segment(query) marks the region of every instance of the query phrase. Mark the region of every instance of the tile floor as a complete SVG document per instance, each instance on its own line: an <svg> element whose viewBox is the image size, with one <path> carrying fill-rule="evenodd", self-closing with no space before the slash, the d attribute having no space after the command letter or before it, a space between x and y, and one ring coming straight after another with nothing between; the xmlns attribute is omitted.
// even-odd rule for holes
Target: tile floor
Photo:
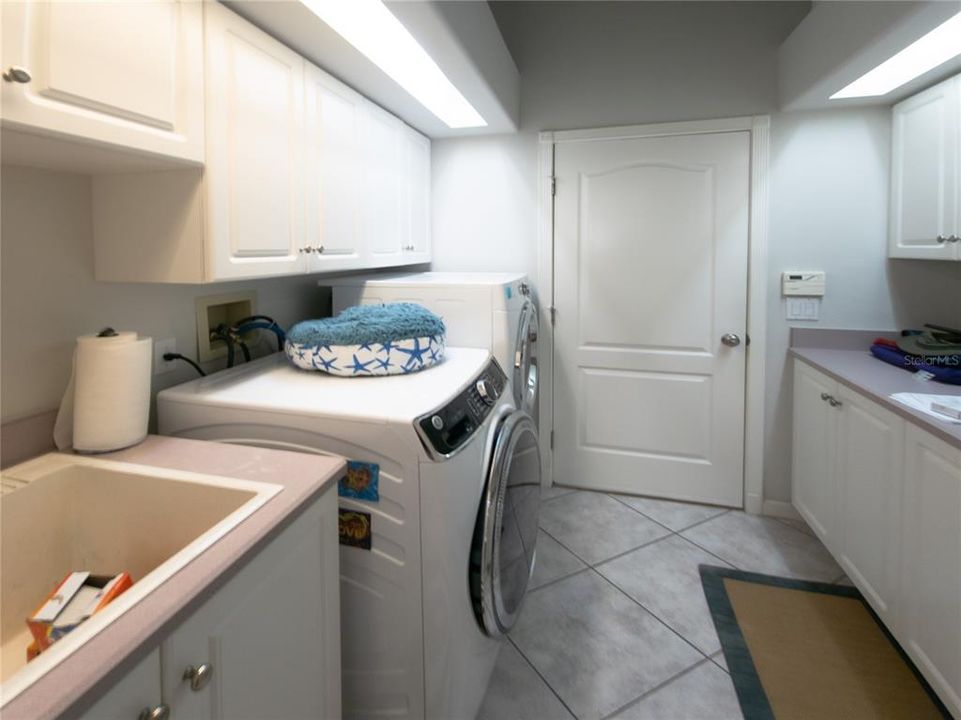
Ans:
<svg viewBox="0 0 961 720"><path fill-rule="evenodd" d="M555 487L546 493L541 510L537 565L522 615L502 649L478 720L648 719L685 720L740 718L739 707L700 584L698 564L725 565L751 571L831 582L846 582L843 572L803 522L754 516L720 508Z"/></svg>

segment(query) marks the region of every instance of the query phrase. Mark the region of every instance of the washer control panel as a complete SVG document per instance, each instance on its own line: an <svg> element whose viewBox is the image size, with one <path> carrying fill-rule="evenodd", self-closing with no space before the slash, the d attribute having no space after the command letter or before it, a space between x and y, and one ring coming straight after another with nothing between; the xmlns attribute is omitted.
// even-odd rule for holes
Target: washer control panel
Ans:
<svg viewBox="0 0 961 720"><path fill-rule="evenodd" d="M507 383L507 377L493 358L484 370L453 399L445 405L417 419L414 424L422 438L436 455L449 456L466 443L477 429L481 426L504 391Z"/></svg>

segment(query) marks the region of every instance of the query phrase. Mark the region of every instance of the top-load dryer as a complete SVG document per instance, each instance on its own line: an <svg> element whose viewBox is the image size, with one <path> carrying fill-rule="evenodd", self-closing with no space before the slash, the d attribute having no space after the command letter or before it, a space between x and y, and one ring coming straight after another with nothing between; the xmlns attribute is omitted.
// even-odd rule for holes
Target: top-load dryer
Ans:
<svg viewBox="0 0 961 720"><path fill-rule="evenodd" d="M510 378L516 406L538 420L538 313L526 276L521 273L482 273L420 272L422 273L382 274L343 277L321 282L332 287L333 312L338 313L352 305L398 302L413 302L422 305L441 317L447 326L447 341L450 346L483 348L489 350Z"/></svg>

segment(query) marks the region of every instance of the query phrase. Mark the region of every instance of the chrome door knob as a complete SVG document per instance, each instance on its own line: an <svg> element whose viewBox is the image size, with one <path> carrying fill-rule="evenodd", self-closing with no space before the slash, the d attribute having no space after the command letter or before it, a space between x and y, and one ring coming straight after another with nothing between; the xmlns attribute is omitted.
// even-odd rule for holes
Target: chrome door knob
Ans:
<svg viewBox="0 0 961 720"><path fill-rule="evenodd" d="M943 244L949 241L947 237L942 235L938 235L936 238L936 242L940 244Z"/></svg>
<svg viewBox="0 0 961 720"><path fill-rule="evenodd" d="M8 82L14 82L22 84L29 83L32 79L32 75L27 69L20 66L12 65L3 72L3 79Z"/></svg>
<svg viewBox="0 0 961 720"><path fill-rule="evenodd" d="M952 243L961 242L961 237L953 235L952 235L947 238L948 243Z"/></svg>
<svg viewBox="0 0 961 720"><path fill-rule="evenodd" d="M189 681L190 685L192 691L201 691L209 682L213 673L213 666L209 663L204 663L197 666L189 665L185 670L183 676L183 681Z"/></svg>
<svg viewBox="0 0 961 720"><path fill-rule="evenodd" d="M731 333L727 333L722 336L721 339L722 344L729 347L735 347L741 344L741 339L738 334Z"/></svg>
<svg viewBox="0 0 961 720"><path fill-rule="evenodd" d="M137 720L168 720L170 716L170 709L168 705L162 703L152 708L144 708L140 713Z"/></svg>

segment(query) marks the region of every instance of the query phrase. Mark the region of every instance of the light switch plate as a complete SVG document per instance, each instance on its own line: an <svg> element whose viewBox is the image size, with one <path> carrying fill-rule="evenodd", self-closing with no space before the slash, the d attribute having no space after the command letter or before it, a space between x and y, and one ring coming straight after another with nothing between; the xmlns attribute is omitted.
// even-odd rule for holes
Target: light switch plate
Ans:
<svg viewBox="0 0 961 720"><path fill-rule="evenodd" d="M787 297L785 307L785 316L787 320L810 321L815 321L819 320L820 298L812 297Z"/></svg>

